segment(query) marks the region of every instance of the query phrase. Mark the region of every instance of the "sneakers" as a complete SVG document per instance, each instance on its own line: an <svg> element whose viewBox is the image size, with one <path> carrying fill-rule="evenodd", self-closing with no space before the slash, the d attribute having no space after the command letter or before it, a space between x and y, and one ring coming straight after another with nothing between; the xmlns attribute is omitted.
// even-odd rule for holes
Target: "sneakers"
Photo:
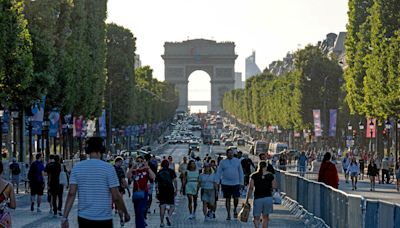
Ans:
<svg viewBox="0 0 400 228"><path fill-rule="evenodd" d="M124 227L124 220L122 219L121 218L120 223L121 227Z"/></svg>
<svg viewBox="0 0 400 228"><path fill-rule="evenodd" d="M58 210L58 215L61 216L63 215L61 210Z"/></svg>
<svg viewBox="0 0 400 228"><path fill-rule="evenodd" d="M190 220L194 219L193 218L193 215L191 213L188 218Z"/></svg>
<svg viewBox="0 0 400 228"><path fill-rule="evenodd" d="M167 216L166 218L167 226L171 226L171 222L169 217Z"/></svg>
<svg viewBox="0 0 400 228"><path fill-rule="evenodd" d="M161 222L160 227L164 227L164 224L162 223Z"/></svg>

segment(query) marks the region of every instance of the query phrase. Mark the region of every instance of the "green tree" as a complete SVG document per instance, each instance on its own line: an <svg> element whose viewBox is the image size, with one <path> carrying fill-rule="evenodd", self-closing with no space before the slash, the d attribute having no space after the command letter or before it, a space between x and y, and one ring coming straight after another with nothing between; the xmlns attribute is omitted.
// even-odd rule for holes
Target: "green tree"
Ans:
<svg viewBox="0 0 400 228"><path fill-rule="evenodd" d="M38 91L41 91L40 84L36 84L37 80L33 76L32 44L30 35L27 28L27 22L23 14L23 1L13 0L2 0L0 3L0 50L0 86L1 90L0 95L0 100L3 105L8 106L15 104L20 106L21 108L30 105L33 100L41 97Z"/></svg>
<svg viewBox="0 0 400 228"><path fill-rule="evenodd" d="M107 70L107 83L105 97L107 113L110 113L110 108L112 108L112 123L113 127L117 127L126 126L134 122L134 112L135 114L134 99L135 86L134 73L135 39L131 31L115 24L107 24L107 58L106 62Z"/></svg>

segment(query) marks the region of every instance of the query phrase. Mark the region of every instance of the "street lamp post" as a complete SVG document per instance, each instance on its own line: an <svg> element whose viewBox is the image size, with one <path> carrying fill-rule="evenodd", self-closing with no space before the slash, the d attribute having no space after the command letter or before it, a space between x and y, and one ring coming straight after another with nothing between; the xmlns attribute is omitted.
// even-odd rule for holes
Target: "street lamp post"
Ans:
<svg viewBox="0 0 400 228"><path fill-rule="evenodd" d="M347 126L348 126L348 130L350 134L351 139L353 139L352 136L352 128L353 128L350 122L349 122ZM351 146L351 141L349 141L349 148L351 148L352 144Z"/></svg>
<svg viewBox="0 0 400 228"><path fill-rule="evenodd" d="M13 144L13 156L11 156L16 158L17 150L17 131L16 133L17 120L19 113L18 111L12 111L13 123L13 141L12 146Z"/></svg>
<svg viewBox="0 0 400 228"><path fill-rule="evenodd" d="M359 132L360 137L359 135L360 141L360 146L362 150L364 149L364 145L363 140L364 136L363 138L364 125L362 121L361 122L360 120L359 125L360 134Z"/></svg>
<svg viewBox="0 0 400 228"><path fill-rule="evenodd" d="M4 110L0 108L0 161L2 160L3 152L2 154L3 149L2 151L3 148L2 143L3 134L2 136L3 128L3 120Z"/></svg>
<svg viewBox="0 0 400 228"><path fill-rule="evenodd" d="M324 144L327 144L326 143L326 139L328 138L329 132L328 116L327 109L327 79L328 79L330 75L326 76L325 75L324 82L324 94L323 117L324 117L323 124L324 124L323 128L323 132Z"/></svg>
<svg viewBox="0 0 400 228"><path fill-rule="evenodd" d="M400 119L398 119L397 122L397 127L395 133L396 140L395 141L396 145L395 146L395 160L397 163L398 157L398 150L399 144L398 135L398 131L400 128Z"/></svg>
<svg viewBox="0 0 400 228"><path fill-rule="evenodd" d="M386 120L385 123L386 134L387 140L387 150L386 152L388 157L390 154L390 134L391 124L389 120Z"/></svg>
<svg viewBox="0 0 400 228"><path fill-rule="evenodd" d="M372 141L374 126L375 128L373 121L372 123L372 119L369 124L370 132L370 144L369 149L371 153L372 151Z"/></svg>

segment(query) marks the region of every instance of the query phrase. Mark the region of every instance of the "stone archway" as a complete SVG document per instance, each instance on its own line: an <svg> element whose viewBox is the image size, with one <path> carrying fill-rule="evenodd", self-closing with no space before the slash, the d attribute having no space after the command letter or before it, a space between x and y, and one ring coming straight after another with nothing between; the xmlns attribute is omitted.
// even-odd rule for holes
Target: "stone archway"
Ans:
<svg viewBox="0 0 400 228"><path fill-rule="evenodd" d="M226 92L234 89L234 84L235 80L234 73L234 67L237 56L235 53L235 44L232 42L222 42L218 43L212 40L197 39L180 42L166 42L164 45L164 55L162 55L165 65L165 79L166 81L174 84L179 94L179 102L178 111L186 111L188 107L188 78L193 71L200 70L204 71L211 77L211 111L218 111L222 110L222 102L223 94Z"/></svg>

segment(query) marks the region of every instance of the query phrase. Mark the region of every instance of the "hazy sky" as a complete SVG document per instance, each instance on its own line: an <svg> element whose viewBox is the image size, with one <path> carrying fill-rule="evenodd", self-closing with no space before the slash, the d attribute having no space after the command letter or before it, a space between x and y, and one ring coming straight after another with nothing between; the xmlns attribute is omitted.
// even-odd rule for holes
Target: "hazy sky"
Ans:
<svg viewBox="0 0 400 228"><path fill-rule="evenodd" d="M289 52L310 43L314 44L318 41L324 39L327 33L345 31L348 7L347 0L195 0L108 0L108 22L113 22L130 29L137 38L137 54L139 54L143 65L150 65L154 70L154 76L160 80L164 80L164 66L161 56L164 51L163 46L166 41L180 41L197 38L212 39L219 41L235 41L237 57L235 68L235 72L242 72L244 78L245 58L251 54L252 50L256 50L256 62L262 71L272 61L281 59ZM204 72L205 76L195 74L189 78L191 85L193 78L197 80L209 78ZM199 94L194 97L205 98L200 93L202 89L198 89Z"/></svg>

